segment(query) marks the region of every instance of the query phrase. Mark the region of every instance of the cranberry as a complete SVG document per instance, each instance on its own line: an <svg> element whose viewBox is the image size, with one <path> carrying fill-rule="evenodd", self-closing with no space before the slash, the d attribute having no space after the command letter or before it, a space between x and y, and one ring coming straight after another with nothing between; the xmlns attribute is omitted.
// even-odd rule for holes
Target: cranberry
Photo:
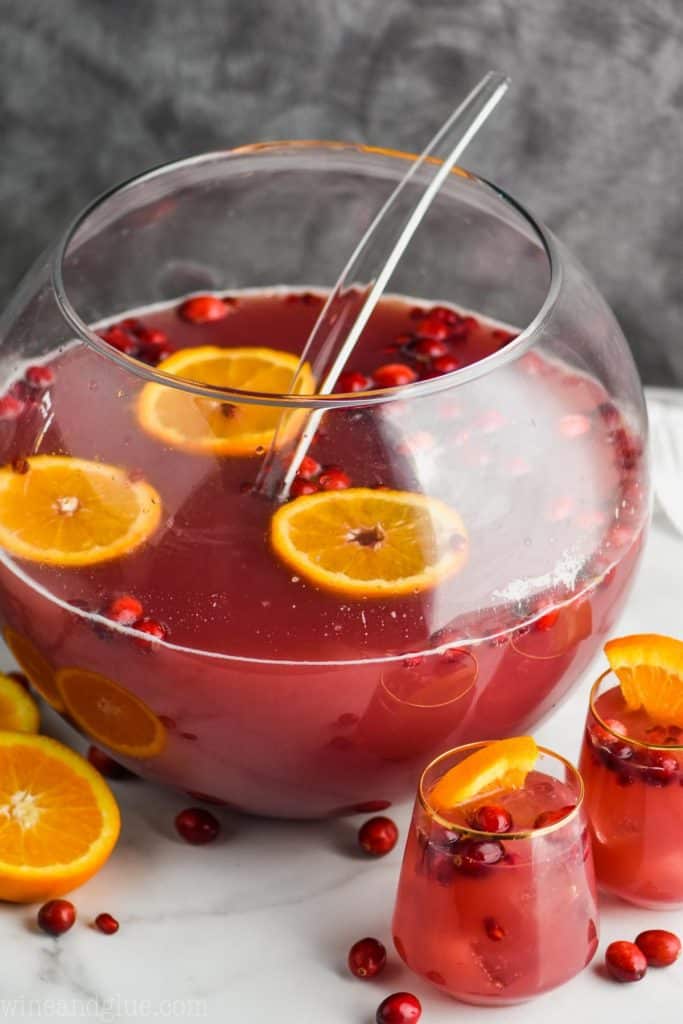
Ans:
<svg viewBox="0 0 683 1024"><path fill-rule="evenodd" d="M373 376L375 381L380 388L402 386L411 383L417 379L417 375L411 367L401 363L392 363L381 366L374 372Z"/></svg>
<svg viewBox="0 0 683 1024"><path fill-rule="evenodd" d="M163 640L167 634L166 628L160 623L150 618L146 617L136 622L134 628L138 631L159 640ZM143 640L137 641L141 647L145 648L148 646L147 641Z"/></svg>
<svg viewBox="0 0 683 1024"><path fill-rule="evenodd" d="M212 813L202 808L192 807L180 812L175 819L175 827L181 837L187 842L193 845L203 845L215 840L220 832L220 823Z"/></svg>
<svg viewBox="0 0 683 1024"><path fill-rule="evenodd" d="M404 992L399 992L388 996L379 1006L376 1013L376 1024L413 1024L421 1018L422 1008L419 1000L412 994Z"/></svg>
<svg viewBox="0 0 683 1024"><path fill-rule="evenodd" d="M651 750L645 752L642 758L642 763L646 765L645 781L653 785L663 786L670 783L679 770L679 764L675 755L665 750Z"/></svg>
<svg viewBox="0 0 683 1024"><path fill-rule="evenodd" d="M318 476L321 471L321 464L307 454L301 461L296 474L303 479L308 481Z"/></svg>
<svg viewBox="0 0 683 1024"><path fill-rule="evenodd" d="M332 469L324 472L319 478L318 482L321 489L325 491L347 489L351 483L351 479L343 470L337 469Z"/></svg>
<svg viewBox="0 0 683 1024"><path fill-rule="evenodd" d="M297 476L292 482L290 488L290 496L294 498L315 493L317 493L319 489L316 483Z"/></svg>
<svg viewBox="0 0 683 1024"><path fill-rule="evenodd" d="M102 333L100 337L111 346L124 354L131 356L137 356L139 349L139 340L128 332L116 324Z"/></svg>
<svg viewBox="0 0 683 1024"><path fill-rule="evenodd" d="M505 807L497 805L483 805L477 809L473 816L472 823L477 830L492 833L504 833L509 832L512 828L512 817Z"/></svg>
<svg viewBox="0 0 683 1024"><path fill-rule="evenodd" d="M348 968L357 978L367 979L374 977L382 971L386 963L386 950L383 944L376 939L368 937L357 941L351 948L348 955Z"/></svg>
<svg viewBox="0 0 683 1024"><path fill-rule="evenodd" d="M178 308L178 315L187 322L194 324L203 324L220 320L226 317L231 310L231 304L216 296L210 295L199 295L184 301Z"/></svg>
<svg viewBox="0 0 683 1024"><path fill-rule="evenodd" d="M420 337L441 341L445 340L448 336L450 332L449 327L440 316L434 316L432 313L420 321L416 329L417 333Z"/></svg>
<svg viewBox="0 0 683 1024"><path fill-rule="evenodd" d="M136 622L142 618L144 610L141 602L133 596L129 595L122 595L111 602L106 613L107 617L122 625L131 626Z"/></svg>
<svg viewBox="0 0 683 1024"><path fill-rule="evenodd" d="M97 929L107 935L111 935L115 933L119 930L119 922L109 913L105 912L98 914L94 922Z"/></svg>
<svg viewBox="0 0 683 1024"><path fill-rule="evenodd" d="M642 979L647 970L647 961L645 956L636 944L626 941L617 941L610 944L606 951L605 957L607 969L614 979L620 982L634 982Z"/></svg>
<svg viewBox="0 0 683 1024"><path fill-rule="evenodd" d="M484 920L484 928L489 939L496 942L500 941L504 938L506 934L505 930L494 917L486 917Z"/></svg>
<svg viewBox="0 0 683 1024"><path fill-rule="evenodd" d="M88 750L87 755L88 761L105 777L116 780L124 779L134 777L133 773L113 759L106 753L96 746L91 745Z"/></svg>
<svg viewBox="0 0 683 1024"><path fill-rule="evenodd" d="M497 864L505 855L503 844L496 840L466 840L459 844L453 858L454 865L465 874L476 875Z"/></svg>
<svg viewBox="0 0 683 1024"><path fill-rule="evenodd" d="M31 387L37 390L42 390L47 388L53 384L55 377L54 372L50 367L42 365L32 365L27 368L24 375L26 383Z"/></svg>
<svg viewBox="0 0 683 1024"><path fill-rule="evenodd" d="M681 941L673 932L657 929L642 931L635 939L635 943L647 960L648 966L663 967L673 964L678 958L681 952Z"/></svg>
<svg viewBox="0 0 683 1024"><path fill-rule="evenodd" d="M372 381L369 377L362 373L357 371L345 371L340 376L337 383L337 389L344 393L350 393L363 391L368 389L371 385Z"/></svg>
<svg viewBox="0 0 683 1024"><path fill-rule="evenodd" d="M21 399L10 394L0 397L0 419L9 420L17 419L21 414L25 407L25 402Z"/></svg>
<svg viewBox="0 0 683 1024"><path fill-rule="evenodd" d="M428 360L439 358L448 354L448 346L442 341L432 336L427 338L419 338L411 342L406 346L411 355L419 359Z"/></svg>
<svg viewBox="0 0 683 1024"><path fill-rule="evenodd" d="M442 321L450 326L457 324L461 319L460 315L454 310L444 306L434 306L429 311L429 317Z"/></svg>
<svg viewBox="0 0 683 1024"><path fill-rule="evenodd" d="M452 355L444 355L434 360L432 364L434 370L439 374L445 374L457 370L461 362Z"/></svg>
<svg viewBox="0 0 683 1024"><path fill-rule="evenodd" d="M575 805L567 805L559 808L542 812L537 816L534 822L534 829L541 829L555 824L561 821L571 813L574 809Z"/></svg>
<svg viewBox="0 0 683 1024"><path fill-rule="evenodd" d="M556 608L541 615L534 623L534 628L539 631L548 631L554 627L560 615L560 610Z"/></svg>
<svg viewBox="0 0 683 1024"><path fill-rule="evenodd" d="M359 830L358 841L361 848L368 854L375 857L387 855L395 846L399 835L397 825L390 819L383 816L378 816L370 819L363 824Z"/></svg>
<svg viewBox="0 0 683 1024"><path fill-rule="evenodd" d="M45 932L53 936L58 936L69 930L76 921L76 909L70 901L62 899L54 899L45 903L38 911L37 920L39 927Z"/></svg>

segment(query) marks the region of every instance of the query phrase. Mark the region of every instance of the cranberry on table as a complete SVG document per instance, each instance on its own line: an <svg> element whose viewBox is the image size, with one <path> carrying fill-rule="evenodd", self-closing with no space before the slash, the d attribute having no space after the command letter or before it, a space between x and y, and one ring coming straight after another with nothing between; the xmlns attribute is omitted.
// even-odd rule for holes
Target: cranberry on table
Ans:
<svg viewBox="0 0 683 1024"><path fill-rule="evenodd" d="M647 960L644 954L635 943L624 941L615 941L608 946L605 956L607 970L615 980L626 983L641 980L647 970Z"/></svg>
<svg viewBox="0 0 683 1024"><path fill-rule="evenodd" d="M203 845L214 841L220 833L220 823L212 813L202 808L192 807L183 810L175 817L175 827L181 837L187 842L193 845Z"/></svg>
<svg viewBox="0 0 683 1024"><path fill-rule="evenodd" d="M98 914L94 922L97 929L104 934L108 935L115 934L119 929L119 922L109 913L105 912Z"/></svg>
<svg viewBox="0 0 683 1024"><path fill-rule="evenodd" d="M76 919L76 908L70 901L62 899L54 899L45 903L39 910L37 916L37 922L40 928L49 935L56 936L63 934L72 927Z"/></svg>
<svg viewBox="0 0 683 1024"><path fill-rule="evenodd" d="M389 817L377 816L366 821L361 827L358 834L359 845L366 853L372 856L383 856L389 853L396 845L399 833L396 825Z"/></svg>
<svg viewBox="0 0 683 1024"><path fill-rule="evenodd" d="M417 996L404 992L399 992L388 996L378 1007L376 1015L376 1024L414 1024L421 1018L422 1008Z"/></svg>
<svg viewBox="0 0 683 1024"><path fill-rule="evenodd" d="M367 937L356 942L351 948L348 955L348 967L352 974L361 979L369 979L374 977L382 971L386 963L386 949L380 941L371 937Z"/></svg>
<svg viewBox="0 0 683 1024"><path fill-rule="evenodd" d="M678 958L681 952L681 941L674 933L659 929L642 931L635 939L635 943L645 957L649 966L664 967L673 964Z"/></svg>
<svg viewBox="0 0 683 1024"><path fill-rule="evenodd" d="M475 811L472 821L473 827L480 831L491 833L505 833L511 831L513 822L510 814L505 807L497 805L483 805Z"/></svg>
<svg viewBox="0 0 683 1024"><path fill-rule="evenodd" d="M226 317L231 311L232 304L227 302L216 296L210 295L199 295L191 298L182 303L178 308L178 315L187 322L194 324L203 324L220 320Z"/></svg>
<svg viewBox="0 0 683 1024"><path fill-rule="evenodd" d="M405 364L399 363L394 363L381 366L373 372L374 382L381 388L386 388L406 385L413 382L417 379L417 375L413 369Z"/></svg>

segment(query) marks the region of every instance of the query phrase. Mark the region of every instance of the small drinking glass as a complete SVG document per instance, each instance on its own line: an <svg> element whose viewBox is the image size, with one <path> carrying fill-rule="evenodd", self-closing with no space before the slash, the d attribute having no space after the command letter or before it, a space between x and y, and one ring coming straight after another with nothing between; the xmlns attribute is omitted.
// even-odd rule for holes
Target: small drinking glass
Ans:
<svg viewBox="0 0 683 1024"><path fill-rule="evenodd" d="M468 814L453 813L450 821L430 803L430 791L445 773L486 743L461 746L442 754L425 769L420 782L400 877L393 923L394 944L407 966L455 998L470 1004L502 1006L522 1002L558 986L575 976L590 962L598 945L598 916L593 862L583 804L583 784L580 774L564 757L542 747L535 770L528 774L522 789L487 794L466 805L467 809L488 803L502 804L524 828L502 834L484 832L468 825Z"/></svg>
<svg viewBox="0 0 683 1024"><path fill-rule="evenodd" d="M607 669L598 679L592 688L580 762L586 788L586 807L592 835L596 871L600 888L634 904L655 909L665 909L683 905L683 729L673 724L654 722L643 709L628 711L615 673Z"/></svg>

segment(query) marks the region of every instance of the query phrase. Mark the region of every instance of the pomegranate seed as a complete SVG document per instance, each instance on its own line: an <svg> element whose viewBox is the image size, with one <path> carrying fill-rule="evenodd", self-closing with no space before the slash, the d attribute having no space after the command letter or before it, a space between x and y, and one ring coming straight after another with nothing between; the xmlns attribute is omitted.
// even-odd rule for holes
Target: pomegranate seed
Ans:
<svg viewBox="0 0 683 1024"><path fill-rule="evenodd" d="M301 461L296 475L300 477L304 480L310 480L315 477L318 476L321 471L321 465L314 459L307 454Z"/></svg>
<svg viewBox="0 0 683 1024"><path fill-rule="evenodd" d="M136 598L130 595L122 595L111 602L106 613L107 617L120 624L127 626L131 626L136 622L142 618L144 610L141 602Z"/></svg>
<svg viewBox="0 0 683 1024"><path fill-rule="evenodd" d="M386 963L386 950L383 944L376 939L368 937L357 941L351 948L348 955L348 967L352 974L358 978L367 979L374 977L382 971Z"/></svg>
<svg viewBox="0 0 683 1024"><path fill-rule="evenodd" d="M433 337L430 338L420 338L410 343L407 347L410 353L418 358L428 360L434 359L448 355L448 347L443 341Z"/></svg>
<svg viewBox="0 0 683 1024"><path fill-rule="evenodd" d="M653 929L641 932L635 939L635 943L647 960L648 965L656 967L664 967L673 964L678 958L681 952L681 942L675 934L665 930Z"/></svg>
<svg viewBox="0 0 683 1024"><path fill-rule="evenodd" d="M94 922L97 929L104 934L109 935L116 933L119 929L119 922L109 913L105 912L98 914Z"/></svg>
<svg viewBox="0 0 683 1024"><path fill-rule="evenodd" d="M70 901L62 899L54 899L45 903L38 911L37 922L40 928L45 932L53 936L58 936L69 930L76 921L76 909Z"/></svg>
<svg viewBox="0 0 683 1024"><path fill-rule="evenodd" d="M560 808L541 812L536 818L534 822L534 829L539 829L547 827L561 821L573 811L575 805L567 805Z"/></svg>
<svg viewBox="0 0 683 1024"><path fill-rule="evenodd" d="M150 618L143 618L136 622L134 628L141 633L158 640L164 640L167 634L166 628L160 623ZM149 641L141 639L135 641L142 649L151 649L152 645Z"/></svg>
<svg viewBox="0 0 683 1024"><path fill-rule="evenodd" d="M606 951L605 957L607 969L614 979L620 982L634 982L642 979L647 970L647 961L645 955L634 943L626 941L617 941L610 944Z"/></svg>
<svg viewBox="0 0 683 1024"><path fill-rule="evenodd" d="M510 814L505 807L497 805L483 805L477 809L473 817L472 823L474 828L478 830L490 833L505 833L511 831L513 822Z"/></svg>
<svg viewBox="0 0 683 1024"><path fill-rule="evenodd" d="M505 930L495 918L491 917L486 917L484 920L484 927L487 935L491 941L500 941L504 938L506 934Z"/></svg>
<svg viewBox="0 0 683 1024"><path fill-rule="evenodd" d="M381 388L390 387L403 386L413 382L417 379L417 375L414 370L405 364L397 363L381 365L373 374L374 380Z"/></svg>
<svg viewBox="0 0 683 1024"><path fill-rule="evenodd" d="M560 431L563 436L569 438L575 438L585 434L591 429L591 423L589 417L579 414L570 414L560 418Z"/></svg>
<svg viewBox="0 0 683 1024"><path fill-rule="evenodd" d="M88 761L105 777L116 780L135 777L133 773L113 759L105 752L92 744L88 750L87 755Z"/></svg>
<svg viewBox="0 0 683 1024"><path fill-rule="evenodd" d="M534 622L534 628L539 631L548 631L554 627L559 617L560 613L560 609L552 609L544 614Z"/></svg>
<svg viewBox="0 0 683 1024"><path fill-rule="evenodd" d="M9 420L17 419L23 411L26 403L21 399L10 394L0 397L0 419Z"/></svg>
<svg viewBox="0 0 683 1024"><path fill-rule="evenodd" d="M195 324L203 324L220 320L226 317L231 310L231 305L217 296L207 295L201 295L188 299L178 307L178 315L187 322Z"/></svg>
<svg viewBox="0 0 683 1024"><path fill-rule="evenodd" d="M203 845L215 840L220 832L220 823L212 813L202 808L192 807L180 812L175 819L175 827L181 837L187 842L193 845Z"/></svg>
<svg viewBox="0 0 683 1024"><path fill-rule="evenodd" d="M295 498L300 496L312 494L318 492L319 488L316 484L311 481L306 480L297 476L292 482L290 489L290 496Z"/></svg>
<svg viewBox="0 0 683 1024"><path fill-rule="evenodd" d="M369 377L362 373L357 371L346 371L340 375L337 384L337 390L343 393L359 392L367 389L371 386L372 381Z"/></svg>
<svg viewBox="0 0 683 1024"><path fill-rule="evenodd" d="M432 365L434 370L439 374L443 374L455 371L459 368L460 364L459 360L452 355L444 355L434 360Z"/></svg>
<svg viewBox="0 0 683 1024"><path fill-rule="evenodd" d="M404 992L399 992L390 995L383 1000L376 1012L376 1024L414 1024L421 1018L422 1008L417 996Z"/></svg>
<svg viewBox="0 0 683 1024"><path fill-rule="evenodd" d="M325 491L347 489L351 483L351 479L344 471L335 469L323 473L319 478L318 482L321 489Z"/></svg>
<svg viewBox="0 0 683 1024"><path fill-rule="evenodd" d="M505 855L504 847L499 841L491 840L466 840L459 844L453 858L454 865L460 870L466 874L476 875L498 863Z"/></svg>
<svg viewBox="0 0 683 1024"><path fill-rule="evenodd" d="M393 820L382 816L377 816L366 821L361 827L358 834L358 841L360 846L367 854L377 857L386 855L395 847L399 834L398 829Z"/></svg>
<svg viewBox="0 0 683 1024"><path fill-rule="evenodd" d="M432 313L420 321L416 330L417 334L421 337L439 341L445 340L448 336L450 332L449 327L440 316L434 316Z"/></svg>

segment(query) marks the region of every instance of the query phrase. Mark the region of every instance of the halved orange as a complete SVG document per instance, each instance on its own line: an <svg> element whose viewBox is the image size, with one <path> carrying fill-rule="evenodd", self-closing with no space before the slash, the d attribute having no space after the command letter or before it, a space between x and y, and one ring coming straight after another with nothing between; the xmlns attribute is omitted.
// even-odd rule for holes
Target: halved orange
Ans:
<svg viewBox="0 0 683 1024"><path fill-rule="evenodd" d="M467 533L459 514L440 500L412 492L350 488L346 490L322 492L298 498L280 507L271 521L271 541L276 554L298 574L320 587L354 597L391 596L428 590L463 567L467 557Z"/></svg>
<svg viewBox="0 0 683 1024"><path fill-rule="evenodd" d="M13 555L33 561L66 567L81 567L114 559L130 552L149 538L159 523L161 512L161 498L147 482L130 480L125 470L111 465L67 456L39 455L28 459L28 472L19 475L9 467L0 469L0 545Z"/></svg>
<svg viewBox="0 0 683 1024"><path fill-rule="evenodd" d="M683 641L655 634L644 634L627 636L609 641L604 649L612 669L619 679L621 690L628 707L633 710L643 708L653 720L683 726Z"/></svg>
<svg viewBox="0 0 683 1024"><path fill-rule="evenodd" d="M42 736L0 731L0 899L21 902L41 901L64 894L87 881L104 863L110 854L119 835L120 821L117 805L103 777L84 759L55 740Z"/></svg>
<svg viewBox="0 0 683 1024"><path fill-rule="evenodd" d="M539 752L535 740L529 736L522 736L492 742L478 749L445 773L429 792L429 802L438 810L447 811L482 794L498 790L520 789L523 785L527 775L535 766Z"/></svg>
<svg viewBox="0 0 683 1024"><path fill-rule="evenodd" d="M290 438L305 415L301 410L287 415L278 406L238 404L195 395L169 386L149 382L141 391L137 407L139 421L146 431L167 445L193 453L232 456L260 455L271 443L278 427L278 445ZM180 350L159 364L158 369L172 375L215 387L279 394L289 393L299 358L291 353L263 347L220 348L212 345ZM296 394L311 394L315 389L315 379L307 366L297 381Z"/></svg>
<svg viewBox="0 0 683 1024"><path fill-rule="evenodd" d="M54 708L59 711L63 711L63 704L56 685L54 668L48 660L27 637L19 633L10 627L6 627L3 634L6 643L18 664L29 680L34 689Z"/></svg>
<svg viewBox="0 0 683 1024"><path fill-rule="evenodd" d="M5 674L0 674L0 731L15 731L25 733L36 733L39 728L40 720L39 711L35 701L21 684Z"/></svg>
<svg viewBox="0 0 683 1024"><path fill-rule="evenodd" d="M96 742L123 755L143 759L157 756L165 746L166 732L164 725L150 708L139 697L104 675L80 668L63 668L57 673L56 684L65 708L79 727Z"/></svg>

